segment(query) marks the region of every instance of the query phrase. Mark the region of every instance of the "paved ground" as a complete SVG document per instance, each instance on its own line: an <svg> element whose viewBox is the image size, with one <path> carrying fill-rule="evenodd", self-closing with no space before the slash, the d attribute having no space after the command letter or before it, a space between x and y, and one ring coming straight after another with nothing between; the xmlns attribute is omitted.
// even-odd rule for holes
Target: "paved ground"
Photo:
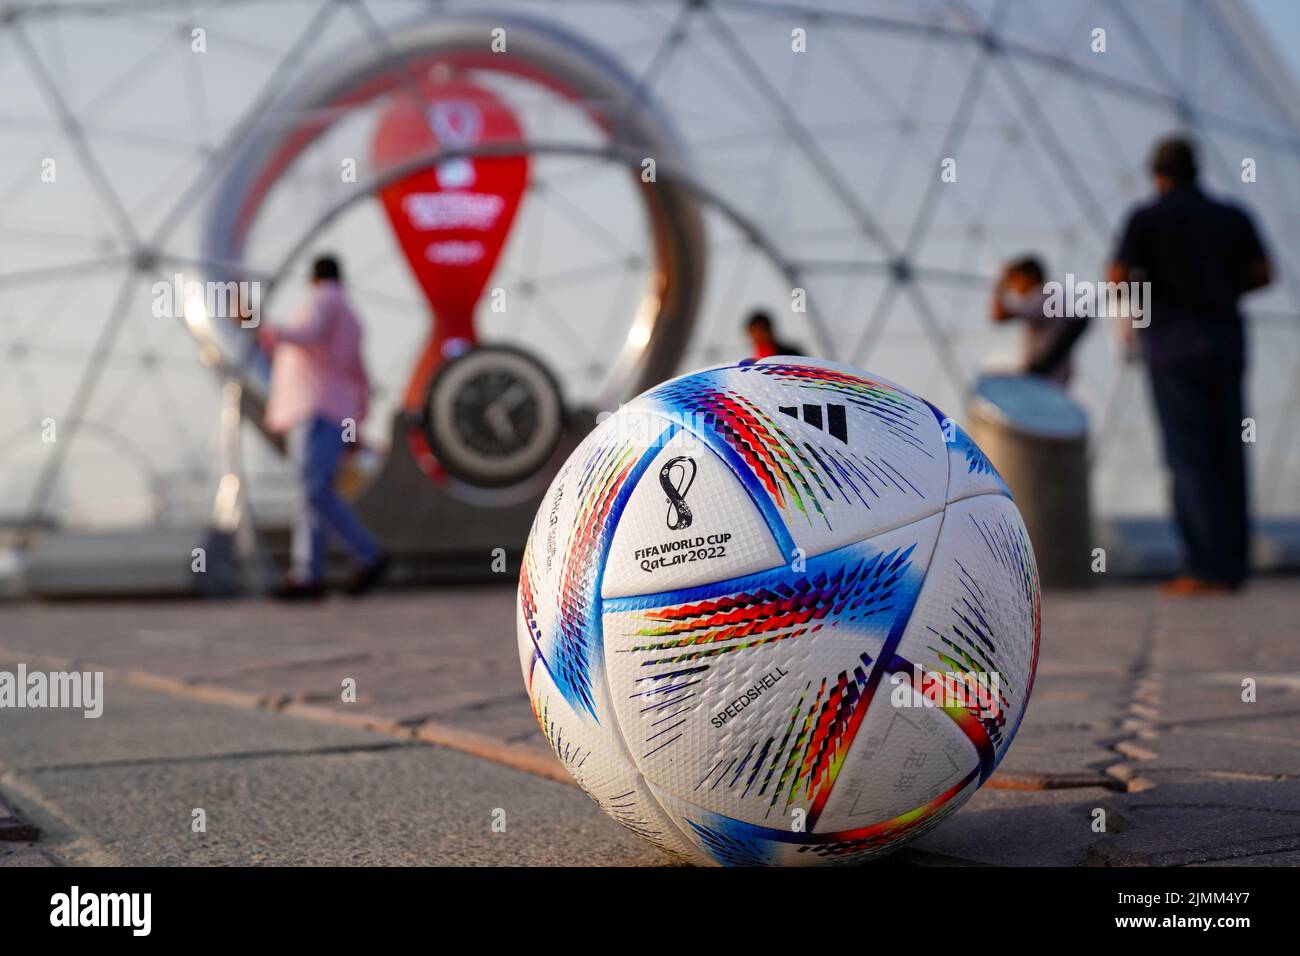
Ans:
<svg viewBox="0 0 1300 956"><path fill-rule="evenodd" d="M11 808L44 832L35 844L0 842L0 865L59 862L102 865L279 864L360 865L447 864L588 864L592 859L619 864L662 864L672 861L611 821L576 788L452 750L365 731L198 701L116 683L106 688L112 705L98 721L67 711L6 711L0 741L0 789ZM193 832L194 810L204 810L206 832Z"/></svg>
<svg viewBox="0 0 1300 956"><path fill-rule="evenodd" d="M4 839L6 810L0 803L0 863L81 862L203 863L264 862L658 863L668 861L604 818L566 779L539 736L523 691L514 649L512 591L497 587L393 594L363 602L332 600L317 608L210 602L13 605L0 608L0 667L91 664L111 670L110 707L98 722L67 714L0 711L0 797L47 833L35 846ZM1300 864L1300 587L1294 579L1262 581L1241 597L1169 603L1145 587L1113 587L1083 595L1046 596L1039 674L1028 716L1003 767L971 804L896 859L907 864ZM194 807L208 811L207 834L189 832ZM341 684L354 678L358 701L342 703ZM1255 680L1257 701L1242 702L1242 680ZM493 810L505 810L506 832L492 832ZM1092 829L1098 809L1105 810L1106 833Z"/></svg>

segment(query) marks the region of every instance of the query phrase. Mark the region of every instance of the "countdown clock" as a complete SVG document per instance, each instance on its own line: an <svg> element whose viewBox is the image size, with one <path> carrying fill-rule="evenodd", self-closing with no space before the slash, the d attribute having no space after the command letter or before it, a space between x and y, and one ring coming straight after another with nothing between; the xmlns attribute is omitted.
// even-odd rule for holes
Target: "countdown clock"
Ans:
<svg viewBox="0 0 1300 956"><path fill-rule="evenodd" d="M501 487L517 484L535 475L549 460L561 438L564 422L562 398L554 376L537 360L520 349L496 345L475 347L443 365L430 383L424 417L427 436L438 461L448 473L474 486Z"/></svg>

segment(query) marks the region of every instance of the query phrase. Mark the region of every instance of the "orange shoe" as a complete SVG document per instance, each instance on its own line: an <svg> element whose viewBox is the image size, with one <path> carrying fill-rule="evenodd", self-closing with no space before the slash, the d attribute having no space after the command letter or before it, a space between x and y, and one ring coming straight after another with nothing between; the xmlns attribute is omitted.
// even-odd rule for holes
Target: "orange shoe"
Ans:
<svg viewBox="0 0 1300 956"><path fill-rule="evenodd" d="M1225 595L1231 591L1229 587L1219 582L1209 581L1186 575L1181 575L1159 586L1159 593L1165 596L1174 597L1187 597Z"/></svg>

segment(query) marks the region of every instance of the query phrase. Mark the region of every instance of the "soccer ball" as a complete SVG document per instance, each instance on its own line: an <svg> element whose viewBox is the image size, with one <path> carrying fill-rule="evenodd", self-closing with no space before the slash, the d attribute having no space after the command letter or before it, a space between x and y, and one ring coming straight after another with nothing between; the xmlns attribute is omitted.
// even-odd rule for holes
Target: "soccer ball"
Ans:
<svg viewBox="0 0 1300 956"><path fill-rule="evenodd" d="M540 506L527 544L518 589L518 640L523 672L537 721L560 760L603 810L650 842L696 862L741 865L857 863L913 840L959 808L994 771L1014 737L1032 688L1039 640L1039 584L1031 543L1005 483L971 439L936 407L898 385L844 365L804 358L777 357L713 368L674 379L643 394L598 425L562 467Z"/></svg>

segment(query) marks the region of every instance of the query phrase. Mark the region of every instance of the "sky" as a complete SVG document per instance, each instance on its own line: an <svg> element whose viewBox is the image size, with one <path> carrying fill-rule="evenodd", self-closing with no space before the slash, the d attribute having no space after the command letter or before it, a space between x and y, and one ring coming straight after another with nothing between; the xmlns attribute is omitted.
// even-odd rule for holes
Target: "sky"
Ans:
<svg viewBox="0 0 1300 956"><path fill-rule="evenodd" d="M1256 14L1269 34L1273 37L1277 49L1281 55L1289 64L1295 76L1300 77L1300 0L1248 0L1248 4Z"/></svg>

